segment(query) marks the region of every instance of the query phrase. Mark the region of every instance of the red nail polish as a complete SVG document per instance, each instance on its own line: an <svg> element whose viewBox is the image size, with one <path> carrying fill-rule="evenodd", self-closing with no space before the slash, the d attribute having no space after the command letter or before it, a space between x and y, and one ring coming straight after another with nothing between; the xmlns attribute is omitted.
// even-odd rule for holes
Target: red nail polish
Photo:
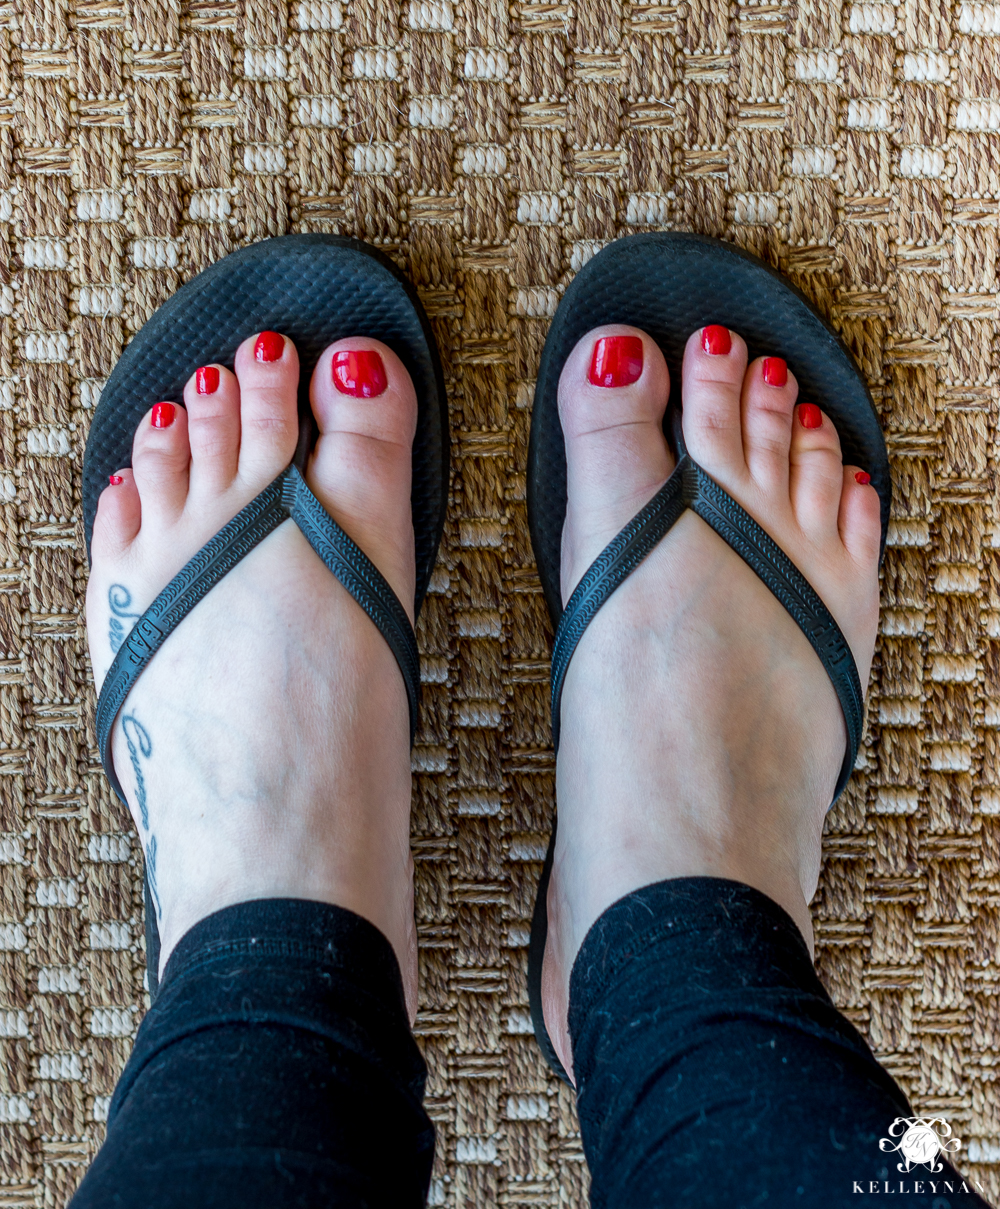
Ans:
<svg viewBox="0 0 1000 1209"><path fill-rule="evenodd" d="M727 355L731 350L732 344L729 329L724 326L712 324L705 327L702 331L702 346L704 351L711 355Z"/></svg>
<svg viewBox="0 0 1000 1209"><path fill-rule="evenodd" d="M200 395L213 394L218 388L220 381L220 374L218 368L214 366L207 366L196 369L195 380L196 393Z"/></svg>
<svg viewBox="0 0 1000 1209"><path fill-rule="evenodd" d="M176 413L176 408L174 404L170 402L161 402L154 405L151 414L151 423L153 427L162 429L171 426L174 421Z"/></svg>
<svg viewBox="0 0 1000 1209"><path fill-rule="evenodd" d="M858 484L863 485L869 484L871 480L871 476L867 472L861 471L855 472L855 479Z"/></svg>
<svg viewBox="0 0 1000 1209"><path fill-rule="evenodd" d="M810 403L804 403L799 406L798 411L800 424L805 428L810 429L820 428L822 424L822 414L818 406Z"/></svg>
<svg viewBox="0 0 1000 1209"><path fill-rule="evenodd" d="M122 475L114 474L110 474L109 477L109 483L114 486L121 485L124 480Z"/></svg>
<svg viewBox="0 0 1000 1209"><path fill-rule="evenodd" d="M382 394L387 387L387 378L383 362L378 352L374 350L346 350L335 353L332 359L332 378L338 392L361 398L373 398Z"/></svg>
<svg viewBox="0 0 1000 1209"><path fill-rule="evenodd" d="M602 337L595 344L588 376L591 383L598 386L610 388L622 387L637 381L641 375L643 366L643 344L641 338L633 336Z"/></svg>
<svg viewBox="0 0 1000 1209"><path fill-rule="evenodd" d="M270 331L263 331L258 336L254 346L254 355L257 360L263 362L272 362L278 360L282 356L285 340L280 334Z"/></svg>
<svg viewBox="0 0 1000 1209"><path fill-rule="evenodd" d="M765 383L773 387L784 387L787 382L787 364L782 358L774 357L765 357L762 362L762 375Z"/></svg>

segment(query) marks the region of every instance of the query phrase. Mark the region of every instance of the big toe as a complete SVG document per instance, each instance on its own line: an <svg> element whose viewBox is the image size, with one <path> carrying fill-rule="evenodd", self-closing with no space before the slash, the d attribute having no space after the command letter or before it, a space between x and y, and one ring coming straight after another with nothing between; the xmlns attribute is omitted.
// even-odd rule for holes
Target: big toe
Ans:
<svg viewBox="0 0 1000 1209"><path fill-rule="evenodd" d="M415 561L411 507L412 449L418 413L415 388L403 363L390 348L373 339L354 337L337 341L325 350L315 368L311 385L311 400L320 435L309 463L307 482L329 513L374 563L412 617L415 592Z"/></svg>
<svg viewBox="0 0 1000 1209"><path fill-rule="evenodd" d="M563 366L558 389L558 405L566 445L568 502L562 548L562 583L564 600L568 599L580 578L599 553L663 485L675 465L661 426L669 394L669 375L663 355L655 341L639 329L623 325L607 325L592 330L579 341Z"/></svg>

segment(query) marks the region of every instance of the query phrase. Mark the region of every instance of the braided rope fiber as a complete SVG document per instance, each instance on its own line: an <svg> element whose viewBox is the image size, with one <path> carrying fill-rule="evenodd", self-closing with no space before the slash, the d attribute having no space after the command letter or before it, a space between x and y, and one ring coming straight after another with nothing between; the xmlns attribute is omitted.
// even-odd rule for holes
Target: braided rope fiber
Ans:
<svg viewBox="0 0 1000 1209"><path fill-rule="evenodd" d="M83 620L86 562L78 481L91 413L124 344L180 284L234 248L293 230L351 234L377 244L419 288L445 362L453 439L452 509L418 628L424 698L413 757L415 875L422 990L416 1030L430 1067L429 1104L440 1141L430 1200L436 1206L586 1206L587 1180L571 1093L547 1070L531 1034L525 976L530 917L555 795L548 699L551 631L527 536L524 478L533 384L549 321L569 280L607 240L648 229L689 229L735 241L782 270L834 324L860 363L887 432L895 499L883 569L883 616L856 773L827 820L822 879L813 909L822 979L924 1116L945 1117L964 1144L954 1161L1000 1198L1000 548L996 488L998 198L1000 178L1000 17L987 0L779 0L770 4L601 0L0 0L0 1209L65 1204L102 1137L108 1101L144 1010L141 858L136 838L99 765Z"/></svg>

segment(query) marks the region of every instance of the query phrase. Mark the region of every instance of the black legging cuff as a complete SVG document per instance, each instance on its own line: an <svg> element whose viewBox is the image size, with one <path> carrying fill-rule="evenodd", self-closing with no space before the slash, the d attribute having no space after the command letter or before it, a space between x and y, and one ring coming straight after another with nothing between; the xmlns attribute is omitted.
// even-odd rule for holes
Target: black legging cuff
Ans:
<svg viewBox="0 0 1000 1209"><path fill-rule="evenodd" d="M107 1138L73 1203L75 1209L95 1206L220 1207L415 1207L424 1204L433 1160L434 1131L421 1105L426 1069L409 1029L398 965L389 941L372 924L342 908L312 901L277 899L243 903L206 917L183 937L170 957L156 1002L145 1017L110 1107Z"/></svg>
<svg viewBox="0 0 1000 1209"><path fill-rule="evenodd" d="M874 1058L858 1031L836 1010L817 977L801 935L790 917L772 900L746 885L715 878L684 878L648 885L609 907L588 932L571 972L569 1016L583 1145L591 1172L593 1209L629 1209L689 1205L705 1209L801 1206L858 1206L873 1181L888 1181L898 1204L936 1206L985 1204L973 1195L938 1196L947 1180L957 1189L962 1179L947 1163L937 1176L922 1168L902 1176L896 1167L901 1155L880 1152L879 1142L895 1119L914 1115L900 1089Z"/></svg>

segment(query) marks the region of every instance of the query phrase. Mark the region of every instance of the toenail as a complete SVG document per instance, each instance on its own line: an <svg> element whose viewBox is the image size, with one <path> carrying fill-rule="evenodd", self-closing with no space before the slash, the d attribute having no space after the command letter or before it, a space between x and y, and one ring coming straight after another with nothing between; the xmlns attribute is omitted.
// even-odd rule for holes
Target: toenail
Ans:
<svg viewBox="0 0 1000 1209"><path fill-rule="evenodd" d="M285 342L283 336L275 332L269 331L263 331L258 335L254 348L254 355L257 360L263 362L272 362L278 360L282 355Z"/></svg>
<svg viewBox="0 0 1000 1209"><path fill-rule="evenodd" d="M643 365L643 344L641 338L632 336L601 337L595 344L588 376L591 383L598 386L610 388L622 387L634 383L641 376Z"/></svg>
<svg viewBox="0 0 1000 1209"><path fill-rule="evenodd" d="M195 375L196 392L200 395L206 395L215 393L220 383L220 376L218 368L214 366L205 366L197 369Z"/></svg>
<svg viewBox="0 0 1000 1209"><path fill-rule="evenodd" d="M343 350L334 354L332 361L332 377L337 390L341 393L361 398L373 398L382 394L387 387L387 377L382 359L376 350Z"/></svg>
<svg viewBox="0 0 1000 1209"><path fill-rule="evenodd" d="M871 477L869 473L862 471L855 472L855 479L858 484L862 485L866 485L870 483Z"/></svg>
<svg viewBox="0 0 1000 1209"><path fill-rule="evenodd" d="M732 344L729 329L724 326L712 324L702 329L702 346L705 352L711 355L727 355L731 350Z"/></svg>
<svg viewBox="0 0 1000 1209"><path fill-rule="evenodd" d="M799 418L802 427L809 429L814 429L822 426L822 414L818 406L810 403L801 404L798 410Z"/></svg>
<svg viewBox="0 0 1000 1209"><path fill-rule="evenodd" d="M151 423L153 427L161 429L171 426L174 421L176 413L176 409L174 404L170 402L161 402L154 405L151 415Z"/></svg>
<svg viewBox="0 0 1000 1209"><path fill-rule="evenodd" d="M762 362L762 373L765 383L774 387L782 387L786 385L788 376L786 363L782 358L774 357L765 357ZM808 425L814 427L819 425Z"/></svg>
<svg viewBox="0 0 1000 1209"><path fill-rule="evenodd" d="M121 485L123 481L123 476L115 474L111 474L109 477L109 483L114 486Z"/></svg>

